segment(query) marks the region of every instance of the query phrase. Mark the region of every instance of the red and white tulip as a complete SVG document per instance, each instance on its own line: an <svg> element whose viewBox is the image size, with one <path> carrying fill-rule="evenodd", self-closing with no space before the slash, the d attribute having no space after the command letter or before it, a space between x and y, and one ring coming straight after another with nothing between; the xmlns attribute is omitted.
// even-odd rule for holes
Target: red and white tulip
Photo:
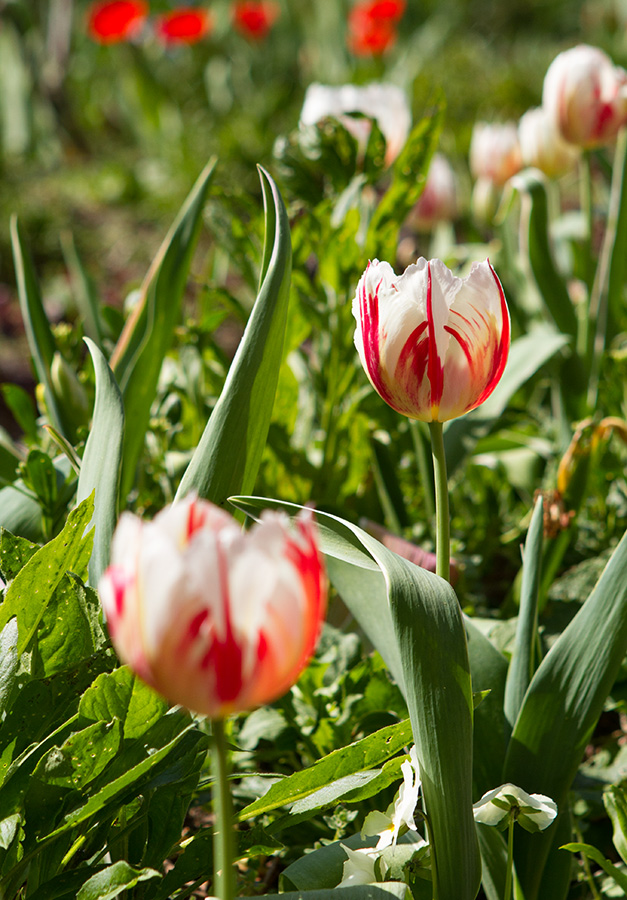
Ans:
<svg viewBox="0 0 627 900"><path fill-rule="evenodd" d="M488 179L501 188L509 178L520 170L522 166L522 160L517 127L513 122L501 123L493 123L477 122L474 127L471 138L470 153L470 169L474 178Z"/></svg>
<svg viewBox="0 0 627 900"><path fill-rule="evenodd" d="M613 142L620 128L627 123L627 71L614 65L611 59L598 48L587 45L579 45L559 54L550 65L544 80L542 104L555 122L564 139L569 142L585 148L600 146Z"/></svg>
<svg viewBox="0 0 627 900"><path fill-rule="evenodd" d="M467 278L458 278L440 261L421 258L398 277L387 262L372 261L361 278L353 304L353 314L357 323L355 342L362 364L374 388L389 405L402 414L417 420L443 422L462 415L484 402L492 392L503 374L510 346L510 322L508 308L500 281L489 262L474 263Z"/></svg>
<svg viewBox="0 0 627 900"><path fill-rule="evenodd" d="M580 156L580 149L576 146L565 141L558 129L555 121L543 106L528 110L520 119L518 128L520 144L523 161L526 166L532 166L544 172L548 177L553 178L573 169Z"/></svg>
<svg viewBox="0 0 627 900"><path fill-rule="evenodd" d="M317 545L316 529L311 514L302 514L292 527L286 515L268 512L246 533L228 513L208 502L189 497L163 510L149 523L129 513L123 513L113 538L111 563L101 579L99 589L112 641L121 659L147 683L171 701L215 718L275 700L291 686L313 653L326 607L326 577Z"/></svg>

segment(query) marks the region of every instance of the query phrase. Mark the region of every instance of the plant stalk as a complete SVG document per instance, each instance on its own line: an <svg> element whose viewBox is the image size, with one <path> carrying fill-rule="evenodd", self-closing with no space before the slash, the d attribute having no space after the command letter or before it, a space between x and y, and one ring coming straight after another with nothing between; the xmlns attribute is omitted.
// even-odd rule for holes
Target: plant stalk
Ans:
<svg viewBox="0 0 627 900"><path fill-rule="evenodd" d="M228 752L223 719L213 719L212 724L213 741L212 754L212 768L214 777L213 800L214 822L213 841L214 863L214 880L212 888L213 894L221 900L233 900L235 893L235 887L233 865L233 820L231 796L228 780L229 770Z"/></svg>
<svg viewBox="0 0 627 900"><path fill-rule="evenodd" d="M510 817L508 829L508 853L506 871L506 880L504 894L504 900L511 900L512 895L513 873L513 840L515 821L514 815L510 812Z"/></svg>
<svg viewBox="0 0 627 900"><path fill-rule="evenodd" d="M443 438L443 426L441 422L433 421L429 423L434 468L436 519L436 574L450 582L450 520L446 462Z"/></svg>

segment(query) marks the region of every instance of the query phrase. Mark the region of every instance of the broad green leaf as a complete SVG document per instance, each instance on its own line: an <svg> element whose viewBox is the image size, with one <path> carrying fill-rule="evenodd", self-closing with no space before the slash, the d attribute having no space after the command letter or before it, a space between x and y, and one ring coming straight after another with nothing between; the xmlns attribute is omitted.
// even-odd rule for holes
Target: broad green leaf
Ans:
<svg viewBox="0 0 627 900"><path fill-rule="evenodd" d="M627 875L603 856L603 854L595 847L586 843L576 842L564 844L561 849L573 853L582 853L591 859L601 867L606 874L610 876L623 891L627 894Z"/></svg>
<svg viewBox="0 0 627 900"><path fill-rule="evenodd" d="M316 520L335 532L343 550L355 558L355 545L343 537L348 530L361 546L356 571L361 572L363 551L370 555L384 574L386 591L380 597L378 611L368 607L365 615L358 596L344 593L336 583L336 588L361 626L371 632L381 629L386 610L390 611L404 678L404 685L420 767L425 806L431 821L440 900L461 900L475 897L480 881L480 862L472 808L472 692L464 626L458 602L453 589L443 580L394 554L369 535L350 523L329 514L316 511ZM262 498L232 498L231 502L247 513L268 507L280 507L292 512L299 507ZM321 549L327 553L325 536L321 535ZM350 576L345 567L345 586L350 587ZM375 635L374 644L386 659ZM333 569L329 566L329 576L333 582Z"/></svg>
<svg viewBox="0 0 627 900"><path fill-rule="evenodd" d="M291 244L288 218L278 189L267 173L260 169L266 215L266 241L262 266L265 276L220 396L178 489L177 499L193 491L219 505L223 505L230 494L249 491L253 489L267 437L282 357L288 305L291 267Z"/></svg>
<svg viewBox="0 0 627 900"><path fill-rule="evenodd" d="M623 862L627 863L627 793L622 785L613 785L608 790L603 793L603 801L607 812L611 820L613 828L613 842L616 849L620 855Z"/></svg>
<svg viewBox="0 0 627 900"><path fill-rule="evenodd" d="M18 654L22 653L29 645L35 634L47 607L66 572L71 571L81 575L85 575L91 549L92 535L84 536L84 532L93 512L93 502L87 500L71 512L61 533L37 552L15 577L6 591L4 602L0 607L0 629L15 615L17 619L19 633Z"/></svg>
<svg viewBox="0 0 627 900"><path fill-rule="evenodd" d="M104 673L98 676L81 698L79 706L79 714L86 719L96 722L101 721L109 722L117 718L123 724L123 735L126 740L139 737L143 734L164 715L168 707L167 702L137 677L128 667L124 666L111 673Z"/></svg>
<svg viewBox="0 0 627 900"><path fill-rule="evenodd" d="M407 900L411 897L411 893L405 883L397 882L387 882L368 885L352 886L342 888L342 897L346 896L346 900L389 900L391 895L399 900ZM331 896L333 889L328 890L308 890L300 892L286 892L281 894L282 900L334 900Z"/></svg>
<svg viewBox="0 0 627 900"><path fill-rule="evenodd" d="M614 552L592 593L549 651L533 677L514 728L505 760L503 780L516 784L529 791L542 793L554 799L560 809L566 806L569 790L588 741L618 673L627 649L627 533ZM516 848L517 871L527 900L533 900L537 897L543 869L554 835L554 825L540 834L518 836Z"/></svg>
<svg viewBox="0 0 627 900"><path fill-rule="evenodd" d="M574 308L566 287L566 279L556 269L551 250L548 229L548 209L546 183L543 176L536 169L527 169L512 178L511 184L520 192L522 201L521 226L526 232L528 258L538 289L549 312L558 329L565 334L575 338L577 333L577 319Z"/></svg>
<svg viewBox="0 0 627 900"><path fill-rule="evenodd" d="M542 496L540 495L535 505L524 549L520 603L515 642L505 688L504 709L506 718L511 728L513 728L535 668L534 655L537 638L538 597L542 558L544 516Z"/></svg>
<svg viewBox="0 0 627 900"><path fill-rule="evenodd" d="M369 258L377 258L393 262L395 258L400 226L419 198L424 187L431 158L437 147L444 117L444 100L440 97L429 115L423 117L413 129L393 166L391 184L376 208L368 227L365 250Z"/></svg>
<svg viewBox="0 0 627 900"><path fill-rule="evenodd" d="M82 790L100 775L119 750L121 739L121 731L119 719L110 723L98 722L70 735L62 745L53 747L47 754L40 759L32 776L48 784L60 787Z"/></svg>
<svg viewBox="0 0 627 900"><path fill-rule="evenodd" d="M117 520L124 431L124 404L113 374L100 350L89 338L84 338L92 357L96 376L96 394L91 429L86 444L79 477L77 492L77 503L83 502L94 490L94 546L89 565L89 581L96 588L100 578L109 561L110 545Z"/></svg>
<svg viewBox="0 0 627 900"><path fill-rule="evenodd" d="M42 509L32 490L26 486L23 480L19 478L11 485L0 490L0 525L15 535L19 535L32 541L43 542L44 536ZM74 492L73 482L68 481L68 476L71 468L68 458L61 455L52 461L57 474L57 487L61 498L70 500Z"/></svg>
<svg viewBox="0 0 627 900"><path fill-rule="evenodd" d="M131 866L125 861L121 860L94 875L81 887L76 896L76 900L109 900L120 895L123 891L132 889L140 882L162 877L160 873L153 869L147 868L138 869Z"/></svg>
<svg viewBox="0 0 627 900"><path fill-rule="evenodd" d="M93 593L88 593L80 580L75 576L65 575L57 586L50 602L44 606L37 629L36 650L31 661L31 674L35 677L50 677L64 670L73 670L80 665L83 660L92 657L105 642L105 637L98 623L99 604L97 596Z"/></svg>
<svg viewBox="0 0 627 900"><path fill-rule="evenodd" d="M450 476L467 454L471 452L478 438L486 434L496 420L501 416L510 400L517 390L550 359L567 344L569 338L547 326L540 326L511 343L508 361L501 380L490 397L479 407L464 416L450 421L446 426L444 433L447 467Z"/></svg>
<svg viewBox="0 0 627 900"><path fill-rule="evenodd" d="M24 433L31 441L35 441L37 437L37 419L32 397L26 390L17 384L7 383L1 385L0 390L7 406L21 429Z"/></svg>
<svg viewBox="0 0 627 900"><path fill-rule="evenodd" d="M58 403L51 385L50 372L56 345L43 305L39 288L32 264L22 238L17 218L14 215L11 219L11 238L20 307L31 354L37 376L43 386L46 406L52 425L64 436L68 437L67 424L62 408Z"/></svg>
<svg viewBox="0 0 627 900"><path fill-rule="evenodd" d="M3 527L0 531L0 572L5 582L11 581L39 549L38 545L22 537L12 534Z"/></svg>
<svg viewBox="0 0 627 900"><path fill-rule="evenodd" d="M477 824L477 831L481 853L482 865L482 888L488 900L502 900L505 895L505 886L507 867L507 846L503 834L495 827Z"/></svg>
<svg viewBox="0 0 627 900"><path fill-rule="evenodd" d="M612 227L613 233L608 278L608 314L609 338L614 336L624 315L624 293L627 251L627 135L624 131L617 139L617 146L612 173L611 204L608 214L608 230Z"/></svg>
<svg viewBox="0 0 627 900"><path fill-rule="evenodd" d="M381 764L411 742L412 735L410 725L408 721L389 726L357 742L335 751L305 769L296 772L272 785L262 797L247 806L239 815L240 821L259 815L284 806L291 805L313 794L336 783L338 779L352 776L356 773L363 773ZM355 789L361 785L353 784L347 787L347 791Z"/></svg>
<svg viewBox="0 0 627 900"><path fill-rule="evenodd" d="M507 739L503 707L505 684L508 665L504 656L479 630L473 623L472 619L466 618L465 623L473 691L489 691L488 696L474 709L473 724L473 769L474 799L478 800L484 793L500 784L503 761L507 745Z"/></svg>
<svg viewBox="0 0 627 900"><path fill-rule="evenodd" d="M141 297L126 324L111 358L111 367L123 394L126 421L133 425L126 429L124 437L122 483L121 496L126 496L134 480L136 467L143 445L163 360L171 344L175 327L180 317L181 303L192 259L202 224L202 213L215 162L212 160L201 173L153 261L141 288Z"/></svg>
<svg viewBox="0 0 627 900"><path fill-rule="evenodd" d="M19 659L17 651L18 635L17 623L16 619L11 619L4 627L0 633L0 716L7 710L7 704L17 680Z"/></svg>

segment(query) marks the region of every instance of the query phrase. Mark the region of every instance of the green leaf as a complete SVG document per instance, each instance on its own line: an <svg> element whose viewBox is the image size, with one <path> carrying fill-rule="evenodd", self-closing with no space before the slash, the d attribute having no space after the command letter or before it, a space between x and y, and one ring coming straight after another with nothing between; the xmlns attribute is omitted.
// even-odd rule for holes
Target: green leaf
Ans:
<svg viewBox="0 0 627 900"><path fill-rule="evenodd" d="M25 389L18 385L9 383L6 383L1 386L1 392L7 406L11 412L17 423L29 440L34 441L37 436L37 419L31 396Z"/></svg>
<svg viewBox="0 0 627 900"><path fill-rule="evenodd" d="M121 731L119 719L112 722L98 722L70 735L60 747L54 747L40 759L32 775L47 784L61 787L82 790L94 780L102 772L117 753L121 742Z"/></svg>
<svg viewBox="0 0 627 900"><path fill-rule="evenodd" d="M104 673L98 676L81 698L79 706L79 714L86 719L96 722L101 721L110 722L117 718L123 725L123 735L125 739L133 739L141 736L164 715L168 707L167 702L137 677L128 667L124 666L111 673Z"/></svg>
<svg viewBox="0 0 627 900"><path fill-rule="evenodd" d="M4 627L0 633L0 716L6 711L8 701L12 694L13 688L17 680L19 658L17 652L18 632L16 619L11 619Z"/></svg>
<svg viewBox="0 0 627 900"><path fill-rule="evenodd" d="M365 250L368 257L394 261L398 242L398 236L402 223L419 198L424 186L431 158L437 147L444 117L444 98L439 97L432 112L421 119L413 129L395 162L392 171L392 182L375 210L368 228Z"/></svg>
<svg viewBox="0 0 627 900"><path fill-rule="evenodd" d="M575 339L577 332L577 319L572 302L566 288L566 280L556 269L551 250L548 229L548 208L546 188L546 180L536 169L526 169L512 179L512 185L520 192L522 201L521 226L527 233L527 248L530 265L541 296L558 330Z"/></svg>
<svg viewBox="0 0 627 900"><path fill-rule="evenodd" d="M627 533L614 552L592 593L549 651L533 677L514 728L505 760L503 780L519 785L527 791L544 793L555 800L559 808L566 807L569 790L587 744L627 651ZM533 900L537 897L543 869L553 838L555 824L539 835L518 835L516 846L516 864L526 900Z"/></svg>
<svg viewBox="0 0 627 900"><path fill-rule="evenodd" d="M182 479L176 497L180 498L193 491L219 505L223 505L230 494L253 490L267 436L282 357L288 305L291 267L291 245L288 219L279 191L268 174L260 169L266 215L266 239L262 269L266 274L222 391L190 463Z"/></svg>
<svg viewBox="0 0 627 900"><path fill-rule="evenodd" d="M505 887L507 868L507 846L502 833L495 827L477 824L477 831L481 853L482 865L482 888L488 900L501 900L505 895Z"/></svg>
<svg viewBox="0 0 627 900"><path fill-rule="evenodd" d="M329 566L329 576L352 613L367 633L372 633L375 646L385 659L391 649L386 636L383 648L378 637L384 628L386 610L390 611L396 640L396 654L401 662L404 685L420 767L425 803L431 823L440 900L474 898L480 882L480 862L472 806L472 692L463 620L454 591L445 581L394 554L365 532L348 522L326 513L316 511L322 550L342 559L344 578L340 587L334 580L334 568ZM377 608L362 602L361 595L351 593L351 573L346 564L348 557L357 560L352 572L362 574L364 551L379 565L385 579ZM263 498L237 498L230 500L247 514L265 508L283 508L292 513L300 507ZM328 541L323 526L334 532L334 540ZM346 539L346 532L352 533L352 541Z"/></svg>
<svg viewBox="0 0 627 900"><path fill-rule="evenodd" d="M121 860L94 875L82 886L77 895L77 900L110 900L124 891L134 887L140 882L162 877L160 873L153 869L147 868L138 869L131 866L125 861Z"/></svg>
<svg viewBox="0 0 627 900"><path fill-rule="evenodd" d="M99 349L103 350L103 336L107 329L101 318L99 302L95 288L91 279L85 269L79 256L73 236L70 231L61 235L61 245L65 261L71 280L73 291L73 295L81 322L85 333L95 344Z"/></svg>
<svg viewBox="0 0 627 900"><path fill-rule="evenodd" d="M33 639L44 613L67 570L80 574L85 574L91 550L92 535L84 536L84 531L93 514L93 503L87 500L70 513L65 526L60 534L37 552L15 577L6 591L4 602L0 607L0 629L15 615L19 632L18 654L23 653Z"/></svg>
<svg viewBox="0 0 627 900"><path fill-rule="evenodd" d="M141 297L128 320L111 358L112 369L123 394L126 421L134 423L132 428L127 428L124 437L122 484L121 494L125 498L133 483L136 468L142 449L163 360L171 344L175 328L180 316L181 302L202 222L202 212L215 163L212 159L199 176L156 256L141 288Z"/></svg>
<svg viewBox="0 0 627 900"><path fill-rule="evenodd" d="M547 325L536 328L514 341L511 345L507 364L501 380L489 398L479 407L464 416L449 421L446 425L444 432L448 477L471 451L478 439L487 433L494 421L501 416L515 392L550 359L568 343L568 338Z"/></svg>
<svg viewBox="0 0 627 900"><path fill-rule="evenodd" d="M615 223L608 275L608 315L609 337L612 338L618 330L624 315L624 291L626 267L627 247L627 137L621 133L617 140L617 147L611 179L617 179L617 185L612 184L611 197L616 197L616 205L612 204L608 214L608 220L612 215Z"/></svg>
<svg viewBox="0 0 627 900"><path fill-rule="evenodd" d="M297 772L273 784L263 796L247 806L239 815L240 821L292 804L309 797L316 792L334 785L340 779L364 772L380 765L409 743L412 735L410 723L406 721L381 729L361 740L333 752L307 768ZM356 784L350 784L343 793L361 786Z"/></svg>
<svg viewBox="0 0 627 900"><path fill-rule="evenodd" d="M505 689L504 707L505 715L511 727L513 727L523 702L524 697L534 672L534 653L537 637L538 596L541 572L544 522L542 496L540 495L536 502L524 549L520 604L514 648L509 668Z"/></svg>
<svg viewBox="0 0 627 900"><path fill-rule="evenodd" d="M610 876L623 891L627 894L627 875L605 858L601 852L593 846L585 843L575 842L571 842L562 846L561 849L574 853L582 853L591 859L601 867L606 874Z"/></svg>
<svg viewBox="0 0 627 900"><path fill-rule="evenodd" d="M73 670L85 659L92 657L105 642L105 637L98 623L99 603L95 592L88 593L80 580L76 576L66 575L61 580L55 590L51 601L45 605L37 629L36 650L31 661L31 674L35 677L49 677L63 670Z"/></svg>
<svg viewBox="0 0 627 900"><path fill-rule="evenodd" d="M92 424L85 448L77 489L77 504L95 492L93 522L95 529L93 552L89 564L89 580L95 588L109 561L110 546L117 519L124 433L124 407L122 397L112 372L100 350L89 338L84 338L93 359L96 379L96 392Z"/></svg>
<svg viewBox="0 0 627 900"><path fill-rule="evenodd" d="M13 216L10 224L13 255L20 307L31 354L34 362L36 374L44 389L46 408L52 424L63 436L68 437L64 412L57 402L51 383L50 372L56 344L43 305L39 288L30 258L24 245L17 218Z"/></svg>
<svg viewBox="0 0 627 900"><path fill-rule="evenodd" d="M6 582L11 581L39 549L38 545L22 537L14 535L3 528L0 532L0 573Z"/></svg>
<svg viewBox="0 0 627 900"><path fill-rule="evenodd" d="M623 786L619 784L611 786L608 790L603 793L603 800L605 808L611 820L613 828L613 842L616 849L620 855L623 862L627 864L627 794Z"/></svg>

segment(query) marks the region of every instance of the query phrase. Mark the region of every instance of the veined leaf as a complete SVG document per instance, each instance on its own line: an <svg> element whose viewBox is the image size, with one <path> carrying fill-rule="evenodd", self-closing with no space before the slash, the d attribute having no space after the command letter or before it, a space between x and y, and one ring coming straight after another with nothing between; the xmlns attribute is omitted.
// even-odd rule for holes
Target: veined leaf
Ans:
<svg viewBox="0 0 627 900"><path fill-rule="evenodd" d="M143 282L140 299L125 326L111 358L111 367L123 394L126 420L134 425L126 429L124 440L122 482L122 497L126 496L132 485L138 460L142 449L163 360L169 348L180 313L182 298L202 222L202 213L209 184L216 163L212 160L201 173L159 250Z"/></svg>
<svg viewBox="0 0 627 900"><path fill-rule="evenodd" d="M424 803L430 820L433 837L432 857L440 900L472 900L477 892L480 880L480 862L472 805L472 690L463 620L455 593L448 583L393 553L357 526L330 514L316 511L316 521L327 528L319 535L322 552L332 551L333 566L329 566L329 576L360 625L372 635L375 646L385 659L392 649L387 633L384 647L379 639L386 617L390 616L403 675L404 692L408 705L421 773ZM363 604L361 594L351 587L351 572L363 572L362 556L370 555L382 572L384 579L378 599L378 609ZM281 508L293 513L301 507L264 498L230 498L236 507L253 516L265 508ZM350 568L349 557L355 559L355 540L361 547L356 565ZM335 580L334 573L339 568L345 570L341 588ZM327 529L334 532L333 541L327 542ZM352 542L344 537L347 531L352 534Z"/></svg>
<svg viewBox="0 0 627 900"><path fill-rule="evenodd" d="M120 860L90 877L79 890L76 896L78 900L109 900L134 887L140 882L155 878L162 878L161 874L152 868L134 868L124 861Z"/></svg>
<svg viewBox="0 0 627 900"><path fill-rule="evenodd" d="M24 652L35 634L48 604L51 600L56 589L67 571L85 575L92 544L92 534L84 535L84 531L93 514L93 503L89 498L70 513L65 526L58 536L36 552L30 560L18 573L7 589L4 601L0 608L0 629L12 618L16 617L19 631L18 654Z"/></svg>
<svg viewBox="0 0 627 900"><path fill-rule="evenodd" d="M555 800L560 809L566 806L569 790L586 746L627 651L627 533L618 545L594 589L580 610L548 652L532 679L516 722L505 759L503 780L517 784L527 791L544 793ZM517 836L516 865L526 900L536 900L545 862L553 840L555 828L555 823L541 834Z"/></svg>
<svg viewBox="0 0 627 900"><path fill-rule="evenodd" d="M94 546L89 565L89 579L92 586L97 587L98 582L109 560L110 546L117 519L124 430L124 410L122 397L112 372L97 345L88 338L84 339L92 356L96 377L96 395L91 429L86 444L77 487L77 503L80 503L94 491Z"/></svg>
<svg viewBox="0 0 627 900"><path fill-rule="evenodd" d="M222 506L231 493L253 490L268 432L282 357L288 304L291 267L291 245L288 219L279 191L268 174L260 168L266 215L266 238L262 266L263 282L219 399L216 404L196 450L182 479L176 497L180 498L192 491Z"/></svg>
<svg viewBox="0 0 627 900"><path fill-rule="evenodd" d="M334 783L339 779L369 770L380 765L412 741L411 725L407 721L395 725L389 726L346 747L334 751L308 767L274 783L264 795L245 808L238 816L241 821L284 806L291 805ZM356 784L347 787L347 792L360 786Z"/></svg>

